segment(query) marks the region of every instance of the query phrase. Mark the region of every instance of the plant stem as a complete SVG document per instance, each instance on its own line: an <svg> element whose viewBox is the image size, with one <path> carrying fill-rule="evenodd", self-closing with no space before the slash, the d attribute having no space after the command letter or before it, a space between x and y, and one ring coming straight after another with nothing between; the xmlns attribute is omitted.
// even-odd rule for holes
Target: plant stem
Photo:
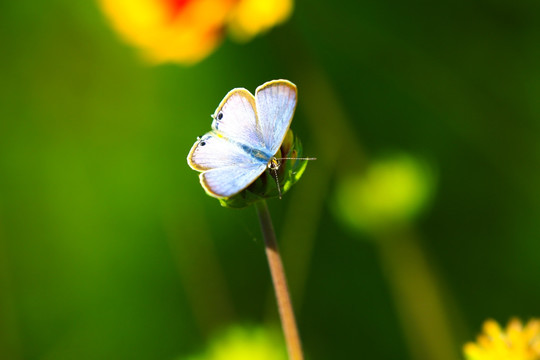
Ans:
<svg viewBox="0 0 540 360"><path fill-rule="evenodd" d="M436 271L431 267L426 255L420 244L420 240L413 229L404 227L394 232L379 235L378 241L381 260L388 279L393 296L396 302L398 312L413 359L418 360L438 359L443 360L456 360L460 358L456 351L458 347L452 333L452 321L456 321L457 313L453 313L451 318L445 307L445 302L449 301L449 295L442 292L441 282L436 275Z"/></svg>
<svg viewBox="0 0 540 360"><path fill-rule="evenodd" d="M288 288L281 258L276 240L276 238L267 204L265 200L263 200L255 203L265 243L265 247L274 287L280 316L290 360L303 360L303 355L301 345Z"/></svg>

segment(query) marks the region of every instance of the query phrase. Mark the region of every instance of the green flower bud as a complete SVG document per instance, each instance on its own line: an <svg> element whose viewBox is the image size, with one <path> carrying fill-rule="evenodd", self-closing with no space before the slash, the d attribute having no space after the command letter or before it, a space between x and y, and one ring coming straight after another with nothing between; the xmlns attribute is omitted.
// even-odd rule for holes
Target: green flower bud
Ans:
<svg viewBox="0 0 540 360"><path fill-rule="evenodd" d="M214 339L203 353L196 356L181 359L186 360L282 360L286 360L287 357L284 345L277 332L273 330L269 330L259 327L247 327L233 326Z"/></svg>
<svg viewBox="0 0 540 360"><path fill-rule="evenodd" d="M279 160L279 166L277 170L277 178L280 186L281 194L285 194L301 177L304 172L307 165L307 160L296 159L302 156L302 146L298 137L295 136L290 128L278 152L275 156L277 158L292 158L294 159ZM265 199L278 197L280 193L277 187L275 175L273 170L268 169L248 187L239 193L229 198L218 198L222 206L233 208L242 208L250 205L258 201Z"/></svg>
<svg viewBox="0 0 540 360"><path fill-rule="evenodd" d="M401 154L385 158L371 163L363 174L347 176L338 183L334 204L337 216L349 226L360 231L373 234L397 226L409 223L414 220L419 213L424 210L431 200L434 186L434 176L429 165L409 155Z"/></svg>

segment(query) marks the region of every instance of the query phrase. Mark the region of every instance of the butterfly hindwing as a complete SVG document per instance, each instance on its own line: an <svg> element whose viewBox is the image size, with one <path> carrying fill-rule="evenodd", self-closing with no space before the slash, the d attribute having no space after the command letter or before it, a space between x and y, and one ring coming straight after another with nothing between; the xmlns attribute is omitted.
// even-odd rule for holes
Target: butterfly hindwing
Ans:
<svg viewBox="0 0 540 360"><path fill-rule="evenodd" d="M255 94L255 100L259 123L265 147L270 153L275 154L279 149L288 130L295 110L297 99L297 90L295 85L288 81L284 80L274 80L266 83L258 87Z"/></svg>
<svg viewBox="0 0 540 360"><path fill-rule="evenodd" d="M243 165L239 165L231 167L226 167L209 170L200 174L200 180L202 185L211 196L218 197L230 197L243 190L256 180L265 170L267 168L266 164L262 164Z"/></svg>
<svg viewBox="0 0 540 360"><path fill-rule="evenodd" d="M224 137L245 145L262 148L264 145L261 130L259 126L257 115L255 108L255 99L251 93L247 90L242 88L238 88L230 91L222 101L216 110L213 116L212 129Z"/></svg>
<svg viewBox="0 0 540 360"><path fill-rule="evenodd" d="M209 194L216 197L229 197L243 190L259 177L265 170L267 165L251 155L238 143L225 139L213 131L211 131L200 138L193 146L188 156L188 163L194 170L201 171L200 178L201 183Z"/></svg>

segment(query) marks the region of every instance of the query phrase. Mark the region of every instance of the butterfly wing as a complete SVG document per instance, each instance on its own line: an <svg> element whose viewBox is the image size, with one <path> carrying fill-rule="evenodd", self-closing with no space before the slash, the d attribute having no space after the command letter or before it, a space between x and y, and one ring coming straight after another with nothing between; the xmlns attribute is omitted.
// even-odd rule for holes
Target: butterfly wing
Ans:
<svg viewBox="0 0 540 360"><path fill-rule="evenodd" d="M200 175L200 180L202 185L209 194L215 197L229 197L243 190L259 177L265 170L267 166L265 162L253 157L238 144L228 140L213 131L211 131L200 138L193 146L187 158L188 163L191 168L198 171L203 171Z"/></svg>
<svg viewBox="0 0 540 360"><path fill-rule="evenodd" d="M195 142L190 151L187 158L189 166L193 169L199 171L204 171L217 168L234 166L238 164L250 164L254 160L236 143L229 141L213 131L211 131L203 136Z"/></svg>
<svg viewBox="0 0 540 360"><path fill-rule="evenodd" d="M233 196L243 190L256 180L265 170L267 165L258 163L260 164L255 164L227 167L218 168L206 171L200 174L200 181L206 192L212 196L220 198Z"/></svg>
<svg viewBox="0 0 540 360"><path fill-rule="evenodd" d="M291 123L297 101L297 90L294 84L286 80L275 80L266 83L258 87L255 94L255 101L259 123L265 148L270 151L272 155L276 154L282 143Z"/></svg>
<svg viewBox="0 0 540 360"><path fill-rule="evenodd" d="M255 97L245 89L239 88L231 90L221 102L213 116L212 131L206 134L194 144L188 156L188 163L194 170L201 171L200 178L201 184L209 194L215 197L230 197L243 190L256 180L266 169L271 156L277 152L289 128L296 104L296 88L294 84L284 80L279 80L266 83L257 88Z"/></svg>
<svg viewBox="0 0 540 360"><path fill-rule="evenodd" d="M255 108L255 99L251 93L247 90L242 88L236 88L229 92L222 101L216 110L213 116L212 129L226 138L245 145L256 148L264 148L264 143Z"/></svg>

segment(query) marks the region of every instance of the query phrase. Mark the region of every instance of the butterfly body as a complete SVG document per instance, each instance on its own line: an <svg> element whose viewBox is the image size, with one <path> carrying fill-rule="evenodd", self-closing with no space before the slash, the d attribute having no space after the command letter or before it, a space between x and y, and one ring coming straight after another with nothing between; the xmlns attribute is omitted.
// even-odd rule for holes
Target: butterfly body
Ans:
<svg viewBox="0 0 540 360"><path fill-rule="evenodd" d="M218 198L227 198L233 196L243 190L256 180L270 165L274 164L275 157L290 126L296 105L297 93L295 85L286 80L273 80L258 87L254 97L248 90L241 88L231 90L222 101L212 116L212 130L199 138L192 147L187 159L189 166L195 170L200 171L200 181L207 193Z"/></svg>

